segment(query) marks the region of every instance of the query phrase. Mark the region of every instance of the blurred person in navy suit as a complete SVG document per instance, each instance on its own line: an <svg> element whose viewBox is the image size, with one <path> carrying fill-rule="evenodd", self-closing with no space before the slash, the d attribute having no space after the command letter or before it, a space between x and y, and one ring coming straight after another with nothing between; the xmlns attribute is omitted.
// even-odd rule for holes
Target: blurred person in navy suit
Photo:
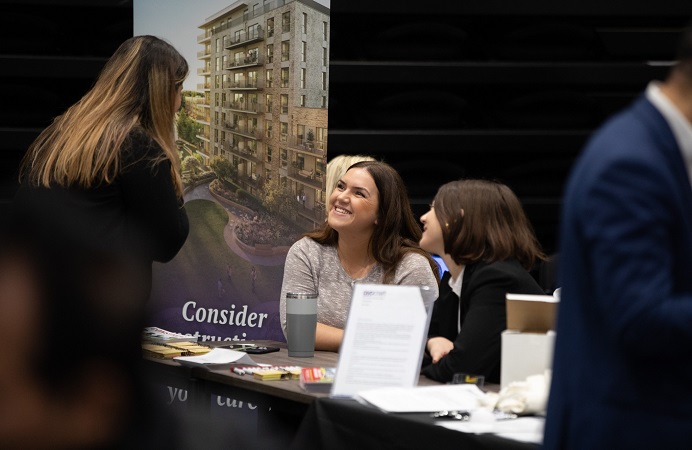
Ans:
<svg viewBox="0 0 692 450"><path fill-rule="evenodd" d="M574 167L566 186L561 223L559 280L561 288L552 383L548 404L544 443L546 449L614 449L689 448L692 439L692 175L692 28L688 27L682 34L677 63L663 82L651 82L644 93L628 108L611 119L593 135Z"/></svg>

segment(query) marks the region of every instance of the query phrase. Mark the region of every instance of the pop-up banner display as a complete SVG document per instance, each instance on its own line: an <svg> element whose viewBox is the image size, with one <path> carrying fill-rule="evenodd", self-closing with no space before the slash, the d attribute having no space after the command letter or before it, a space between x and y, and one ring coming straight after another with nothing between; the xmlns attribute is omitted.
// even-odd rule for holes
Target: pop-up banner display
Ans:
<svg viewBox="0 0 692 450"><path fill-rule="evenodd" d="M191 73L184 84L182 106L177 116L177 135L185 187L185 207L190 220L190 236L178 255L166 264L155 263L148 325L195 336L205 341L266 339L284 341L279 319L279 298L287 249L305 232L313 229L325 221L329 31L329 3L298 0L275 0L255 4L210 0L162 2L157 0L134 0L134 34L151 34L166 39L187 58Z"/></svg>

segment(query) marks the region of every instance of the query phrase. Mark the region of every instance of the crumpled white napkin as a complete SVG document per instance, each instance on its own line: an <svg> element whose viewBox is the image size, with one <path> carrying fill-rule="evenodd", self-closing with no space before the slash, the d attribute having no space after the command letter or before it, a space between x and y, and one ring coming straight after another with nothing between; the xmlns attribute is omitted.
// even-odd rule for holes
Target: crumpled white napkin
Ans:
<svg viewBox="0 0 692 450"><path fill-rule="evenodd" d="M550 369L543 374L528 376L525 381L520 381L512 382L502 389L496 394L488 396L484 403L495 402L494 408L505 413L513 413L518 415L537 414L544 414L546 410L551 376Z"/></svg>

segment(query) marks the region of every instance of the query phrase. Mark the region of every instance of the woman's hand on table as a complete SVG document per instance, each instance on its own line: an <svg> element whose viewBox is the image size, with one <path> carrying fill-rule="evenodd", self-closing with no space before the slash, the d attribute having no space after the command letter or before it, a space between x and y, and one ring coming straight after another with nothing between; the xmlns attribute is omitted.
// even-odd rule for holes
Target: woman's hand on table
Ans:
<svg viewBox="0 0 692 450"><path fill-rule="evenodd" d="M438 363L440 359L446 355L453 349L454 345L452 341L443 337L435 337L428 340L427 347L433 363Z"/></svg>

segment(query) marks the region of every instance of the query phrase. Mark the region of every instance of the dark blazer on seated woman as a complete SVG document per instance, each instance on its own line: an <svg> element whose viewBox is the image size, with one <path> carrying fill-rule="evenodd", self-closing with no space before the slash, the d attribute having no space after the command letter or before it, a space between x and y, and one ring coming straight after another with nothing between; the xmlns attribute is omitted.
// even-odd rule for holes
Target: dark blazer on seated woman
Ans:
<svg viewBox="0 0 692 450"><path fill-rule="evenodd" d="M506 316L505 293L516 293L540 295L545 293L529 273L515 259L490 263L480 262L464 267L460 299L453 291L449 284L452 275L446 271L440 285L440 296L435 303L427 338L442 336L454 342L454 349L436 364L432 364L430 357L426 355L424 361L423 374L429 378L440 381L450 381L455 373L464 373L484 376L487 382L500 383L501 334L506 328Z"/></svg>

